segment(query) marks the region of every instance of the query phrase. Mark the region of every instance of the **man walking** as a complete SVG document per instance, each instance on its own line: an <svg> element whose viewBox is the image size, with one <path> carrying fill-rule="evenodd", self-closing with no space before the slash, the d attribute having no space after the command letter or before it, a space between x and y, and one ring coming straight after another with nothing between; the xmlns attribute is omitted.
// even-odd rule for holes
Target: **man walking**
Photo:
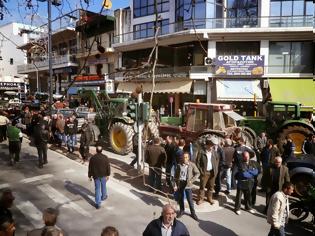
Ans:
<svg viewBox="0 0 315 236"><path fill-rule="evenodd" d="M71 116L67 121L65 125L65 132L67 143L68 152L72 153L74 152L74 148L76 140L77 126L75 122L73 117Z"/></svg>
<svg viewBox="0 0 315 236"><path fill-rule="evenodd" d="M268 236L285 236L285 225L288 221L289 215L289 202L288 197L292 194L294 189L293 184L289 182L285 182L282 187L282 191L279 191L272 195L269 206L268 205L267 216L267 221L271 226Z"/></svg>
<svg viewBox="0 0 315 236"><path fill-rule="evenodd" d="M213 199L213 195L215 180L216 176L218 172L218 166L219 158L216 151L213 149L214 145L218 144L218 142L216 138L212 137L211 138L206 140L205 144L205 148L202 149L199 153L196 162L196 164L200 172L200 183L199 198L197 202L197 206L203 203L205 195L205 189L207 186L207 199L212 206L214 203Z"/></svg>
<svg viewBox="0 0 315 236"><path fill-rule="evenodd" d="M161 217L157 219L152 220L147 226L144 232L143 231L143 236L175 236L188 236L190 235L185 225L181 222L176 219L176 214L175 207L170 204L167 204L163 206Z"/></svg>
<svg viewBox="0 0 315 236"><path fill-rule="evenodd" d="M160 190L161 190L161 182L162 166L164 166L167 158L165 150L160 144L160 139L159 137L155 137L153 141L153 145L149 145L145 153L145 160L147 164L148 162L149 168L149 184L153 189L149 189L151 190L155 189Z"/></svg>
<svg viewBox="0 0 315 236"><path fill-rule="evenodd" d="M7 128L7 135L9 142L9 147L10 165L12 166L17 162L19 162L21 146L21 140L22 134L20 129L15 126L16 124L16 120L13 120L11 125L10 123Z"/></svg>
<svg viewBox="0 0 315 236"><path fill-rule="evenodd" d="M47 144L49 140L49 131L45 129L45 124L44 124L39 121L38 121L37 125L34 128L34 142L38 152L38 166L39 168L43 168L43 164L47 164L48 163L47 156L47 148L48 150Z"/></svg>
<svg viewBox="0 0 315 236"><path fill-rule="evenodd" d="M92 156L89 163L88 172L88 176L90 180L94 179L95 187L95 205L96 209L100 209L101 204L101 200L102 201L106 200L108 196L106 188L107 181L109 180L110 172L111 172L110 165L108 158L106 155L102 154L102 149L101 145L96 147L96 151L97 153L93 156Z"/></svg>
<svg viewBox="0 0 315 236"><path fill-rule="evenodd" d="M41 236L46 235L63 236L64 234L56 225L57 219L59 214L58 210L57 210L53 208L48 208L44 210L42 219L43 219L45 225L43 228L35 229L27 233L27 236Z"/></svg>
<svg viewBox="0 0 315 236"><path fill-rule="evenodd" d="M185 152L181 160L181 163L177 165L175 172L174 191L178 191L178 200L180 207L180 211L178 215L178 218L182 216L184 213L184 193L186 197L190 208L191 216L191 217L197 221L198 221L198 218L195 212L193 200L192 191L193 184L198 178L200 174L200 173L196 165L192 162L190 162L190 156L188 152Z"/></svg>
<svg viewBox="0 0 315 236"><path fill-rule="evenodd" d="M84 164L86 160L87 161L89 154L89 150L90 142L92 138L92 134L89 128L87 121L83 124L81 130L80 144L79 151L82 157L82 163Z"/></svg>

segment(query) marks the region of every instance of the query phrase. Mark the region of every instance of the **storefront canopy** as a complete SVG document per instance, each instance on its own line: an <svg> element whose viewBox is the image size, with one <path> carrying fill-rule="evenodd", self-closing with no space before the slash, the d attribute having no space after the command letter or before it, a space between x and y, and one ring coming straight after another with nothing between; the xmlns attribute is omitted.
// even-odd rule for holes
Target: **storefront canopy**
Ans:
<svg viewBox="0 0 315 236"><path fill-rule="evenodd" d="M269 82L270 91L272 96L272 101L298 102L305 106L311 106L315 107L315 81L312 79L270 79Z"/></svg>
<svg viewBox="0 0 315 236"><path fill-rule="evenodd" d="M154 93L190 93L192 84L192 81L169 81L167 82L158 82L156 83ZM135 91L135 90L138 86L142 86L143 92L146 93L150 93L152 89L152 83L146 83L126 82L120 82L116 91L118 93L131 93Z"/></svg>
<svg viewBox="0 0 315 236"><path fill-rule="evenodd" d="M262 101L262 94L260 86L260 81L258 80L241 80L243 81L237 80L218 80L216 81L217 93L217 99L223 101L253 101L254 99L254 94L256 94L256 101Z"/></svg>

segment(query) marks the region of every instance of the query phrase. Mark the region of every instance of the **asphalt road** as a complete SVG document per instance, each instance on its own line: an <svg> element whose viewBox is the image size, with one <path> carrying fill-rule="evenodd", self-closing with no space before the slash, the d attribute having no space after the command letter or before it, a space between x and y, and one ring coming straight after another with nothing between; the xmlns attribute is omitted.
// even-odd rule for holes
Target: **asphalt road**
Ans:
<svg viewBox="0 0 315 236"><path fill-rule="evenodd" d="M0 144L0 188L9 187L13 189L16 199L12 210L17 223L17 236L26 235L26 231L42 226L42 211L48 207L55 207L59 209L60 215L57 225L66 231L68 235L83 236L97 236L105 226L112 225L118 228L121 235L132 236L141 235L147 224L153 219L159 216L161 211L161 206L168 201L165 197L147 192L142 177L137 178L137 172L129 167L130 156L122 157L105 151L110 158L113 173L108 183L109 198L103 203L102 208L97 211L94 207L94 184L87 179L87 165L83 165L66 157L65 155L49 150L48 155L49 164L40 170L37 166L36 148L28 146L28 140L23 140L21 160L15 167L8 166L8 150L7 143ZM261 235L268 235L269 227L263 214L250 214L244 211L238 217L233 211L233 199L227 199L224 204L211 206L207 202L195 208L200 221L196 222L188 215L184 215L180 220L184 222L193 236L204 236L208 235L227 236L240 235L244 236ZM307 230L295 227L289 227L289 235L311 235ZM264 198L259 196L257 210L263 210Z"/></svg>

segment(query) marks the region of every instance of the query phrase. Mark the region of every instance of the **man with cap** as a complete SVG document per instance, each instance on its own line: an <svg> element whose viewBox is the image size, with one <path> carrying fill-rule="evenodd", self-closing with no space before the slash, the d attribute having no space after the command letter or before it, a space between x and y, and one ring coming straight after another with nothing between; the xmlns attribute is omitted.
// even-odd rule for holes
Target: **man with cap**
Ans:
<svg viewBox="0 0 315 236"><path fill-rule="evenodd" d="M199 198L197 202L197 205L199 205L203 202L205 194L205 189L207 186L207 199L211 205L215 203L214 202L212 198L213 196L213 192L215 183L215 179L218 172L218 170L219 158L217 153L214 149L214 145L218 145L218 141L215 137L207 138L207 139L205 143L205 147L200 150L197 157L196 164L200 172L200 185Z"/></svg>

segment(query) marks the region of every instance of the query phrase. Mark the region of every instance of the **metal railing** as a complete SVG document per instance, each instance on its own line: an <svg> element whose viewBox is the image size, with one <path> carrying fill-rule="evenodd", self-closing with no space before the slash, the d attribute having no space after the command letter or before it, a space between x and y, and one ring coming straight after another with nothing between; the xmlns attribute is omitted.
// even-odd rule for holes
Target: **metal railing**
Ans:
<svg viewBox="0 0 315 236"><path fill-rule="evenodd" d="M17 65L17 72L23 74L21 73L25 73L35 71L38 69L39 70L47 70L48 68L48 58L46 57L42 57L41 60L35 61L34 64L29 64ZM66 55L59 55L52 58L52 62L53 68L58 66L61 65L66 65L73 64L77 65L77 61L75 55L72 55L68 54Z"/></svg>
<svg viewBox="0 0 315 236"><path fill-rule="evenodd" d="M224 29L247 28L267 28L269 27L274 28L278 27L282 28L287 27L313 27L315 24L314 16L310 15L305 16L281 16L257 17L235 18L207 18L190 20L179 22L172 23L168 24L168 30L164 30L160 35L178 32L187 30L200 29ZM121 43L141 39L154 38L154 33L152 29L146 29L151 31L148 37L148 32L140 31L135 31L129 32L119 35L114 36L113 40L113 44Z"/></svg>

